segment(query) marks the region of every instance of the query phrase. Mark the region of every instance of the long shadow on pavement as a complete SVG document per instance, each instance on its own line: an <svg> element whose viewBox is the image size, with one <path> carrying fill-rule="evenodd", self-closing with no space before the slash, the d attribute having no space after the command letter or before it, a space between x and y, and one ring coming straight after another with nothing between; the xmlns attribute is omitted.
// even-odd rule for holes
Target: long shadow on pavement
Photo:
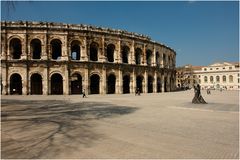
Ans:
<svg viewBox="0 0 240 160"><path fill-rule="evenodd" d="M1 154L2 158L54 158L63 150L77 149L81 146L86 147L91 147L96 140L100 139L105 135L98 134L94 129L94 120L98 120L104 118L113 118L118 116L132 113L138 109L134 107L122 106L118 106L107 103L86 102L72 103L66 101L48 100L41 101L19 100L2 100L1 115L2 134L1 135L1 147L2 149Z"/></svg>

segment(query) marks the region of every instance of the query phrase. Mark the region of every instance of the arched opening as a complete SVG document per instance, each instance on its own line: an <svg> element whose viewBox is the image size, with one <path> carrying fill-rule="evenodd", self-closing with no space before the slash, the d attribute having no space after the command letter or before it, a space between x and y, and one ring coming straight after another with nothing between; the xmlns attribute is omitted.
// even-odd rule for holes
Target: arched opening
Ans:
<svg viewBox="0 0 240 160"><path fill-rule="evenodd" d="M114 54L115 46L113 44L109 44L107 47L107 58L108 62L114 62Z"/></svg>
<svg viewBox="0 0 240 160"><path fill-rule="evenodd" d="M34 39L32 40L30 46L31 44L31 49L32 59L40 59L41 57L41 41L38 39Z"/></svg>
<svg viewBox="0 0 240 160"><path fill-rule="evenodd" d="M160 64L160 57L159 52L156 52L156 64L159 68Z"/></svg>
<svg viewBox="0 0 240 160"><path fill-rule="evenodd" d="M159 76L157 79L157 92L159 92L157 93L162 92L161 89L161 78Z"/></svg>
<svg viewBox="0 0 240 160"><path fill-rule="evenodd" d="M123 78L123 92L124 94L129 93L130 93L130 76L129 75L125 75Z"/></svg>
<svg viewBox="0 0 240 160"><path fill-rule="evenodd" d="M167 55L163 54L163 66L165 69L166 65L166 56Z"/></svg>
<svg viewBox="0 0 240 160"><path fill-rule="evenodd" d="M143 83L142 85L143 81L143 77L139 75L138 77L137 75L136 81L137 85L136 83L137 89L139 89L142 94L143 90Z"/></svg>
<svg viewBox="0 0 240 160"><path fill-rule="evenodd" d="M55 39L51 41L51 47L52 59L56 60L61 58L62 54L61 44L62 44L60 40L56 39Z"/></svg>
<svg viewBox="0 0 240 160"><path fill-rule="evenodd" d="M42 79L41 75L40 75L36 73L32 75L31 78L31 94L39 94L37 95L42 94Z"/></svg>
<svg viewBox="0 0 240 160"><path fill-rule="evenodd" d="M148 76L148 93L153 93L153 77L152 76Z"/></svg>
<svg viewBox="0 0 240 160"><path fill-rule="evenodd" d="M164 80L164 92L167 92L167 88L168 82L167 81L167 77L165 77Z"/></svg>
<svg viewBox="0 0 240 160"><path fill-rule="evenodd" d="M122 63L128 63L129 47L125 46L123 46L122 49Z"/></svg>
<svg viewBox="0 0 240 160"><path fill-rule="evenodd" d="M91 42L90 49L90 60L93 61L98 61L98 44L94 42L92 44Z"/></svg>
<svg viewBox="0 0 240 160"><path fill-rule="evenodd" d="M11 74L10 81L10 92L11 96L13 94L17 94L21 95L22 93L22 79L20 75L16 73L12 75Z"/></svg>
<svg viewBox="0 0 240 160"><path fill-rule="evenodd" d="M146 52L147 65L151 66L152 62L152 51L148 49Z"/></svg>
<svg viewBox="0 0 240 160"><path fill-rule="evenodd" d="M51 94L56 94L58 95L63 94L63 79L61 75L57 73L56 73L52 75L51 78Z"/></svg>
<svg viewBox="0 0 240 160"><path fill-rule="evenodd" d="M15 38L11 40L10 43L10 52L12 56L13 59L20 59L21 57L22 52L22 48L21 41L17 38Z"/></svg>
<svg viewBox="0 0 240 160"><path fill-rule="evenodd" d="M90 94L99 94L100 92L99 91L100 83L100 79L99 75L95 74L93 74L90 78Z"/></svg>
<svg viewBox="0 0 240 160"><path fill-rule="evenodd" d="M107 79L107 93L110 94L114 94L115 93L115 89L116 79L115 75L111 74L110 74Z"/></svg>
<svg viewBox="0 0 240 160"><path fill-rule="evenodd" d="M71 77L71 94L82 94L82 79L81 75L76 73L77 74L73 74Z"/></svg>
<svg viewBox="0 0 240 160"><path fill-rule="evenodd" d="M141 64L141 60L142 50L139 48L138 47L135 51L135 62L138 66L139 65Z"/></svg>
<svg viewBox="0 0 240 160"><path fill-rule="evenodd" d="M74 60L80 60L81 51L80 46L80 45L79 41L73 41L71 44L71 59Z"/></svg>

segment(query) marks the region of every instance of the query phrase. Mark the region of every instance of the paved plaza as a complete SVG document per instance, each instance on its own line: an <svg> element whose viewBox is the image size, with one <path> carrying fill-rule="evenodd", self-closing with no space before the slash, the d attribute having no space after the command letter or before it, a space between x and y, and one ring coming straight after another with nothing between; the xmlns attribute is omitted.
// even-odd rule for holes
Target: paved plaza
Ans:
<svg viewBox="0 0 240 160"><path fill-rule="evenodd" d="M223 159L239 159L239 91L213 91L211 95L206 95L206 91L202 91L204 98L209 104L192 104L191 101L194 95L193 90L188 91L173 92L154 94L144 94L137 96L129 94L121 95L90 95L84 99L79 95L62 96L35 96L2 96L1 101L1 158L29 158L27 159L37 158L48 159L53 158L57 159L64 158L116 158L125 159L142 158L146 159L161 158L168 159L172 158L183 159L189 158L194 159Z"/></svg>

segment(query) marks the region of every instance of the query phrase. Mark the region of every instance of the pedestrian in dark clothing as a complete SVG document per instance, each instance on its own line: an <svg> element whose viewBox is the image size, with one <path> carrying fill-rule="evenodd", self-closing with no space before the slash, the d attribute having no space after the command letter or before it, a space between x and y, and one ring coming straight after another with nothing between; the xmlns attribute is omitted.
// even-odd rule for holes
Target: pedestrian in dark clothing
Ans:
<svg viewBox="0 0 240 160"><path fill-rule="evenodd" d="M86 96L85 89L83 89L82 95L83 93L83 98L88 98Z"/></svg>

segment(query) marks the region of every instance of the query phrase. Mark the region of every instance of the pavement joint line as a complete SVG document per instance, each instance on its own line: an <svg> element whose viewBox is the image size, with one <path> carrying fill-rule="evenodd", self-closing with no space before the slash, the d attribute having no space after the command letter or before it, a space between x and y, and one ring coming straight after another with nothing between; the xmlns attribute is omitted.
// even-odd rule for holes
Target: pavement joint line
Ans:
<svg viewBox="0 0 240 160"><path fill-rule="evenodd" d="M172 108L186 110L200 111L211 112L221 112L226 113L239 114L239 112L237 111L225 111L211 110L206 109L202 108L204 109L194 108L181 107L173 106L167 106L167 108Z"/></svg>

